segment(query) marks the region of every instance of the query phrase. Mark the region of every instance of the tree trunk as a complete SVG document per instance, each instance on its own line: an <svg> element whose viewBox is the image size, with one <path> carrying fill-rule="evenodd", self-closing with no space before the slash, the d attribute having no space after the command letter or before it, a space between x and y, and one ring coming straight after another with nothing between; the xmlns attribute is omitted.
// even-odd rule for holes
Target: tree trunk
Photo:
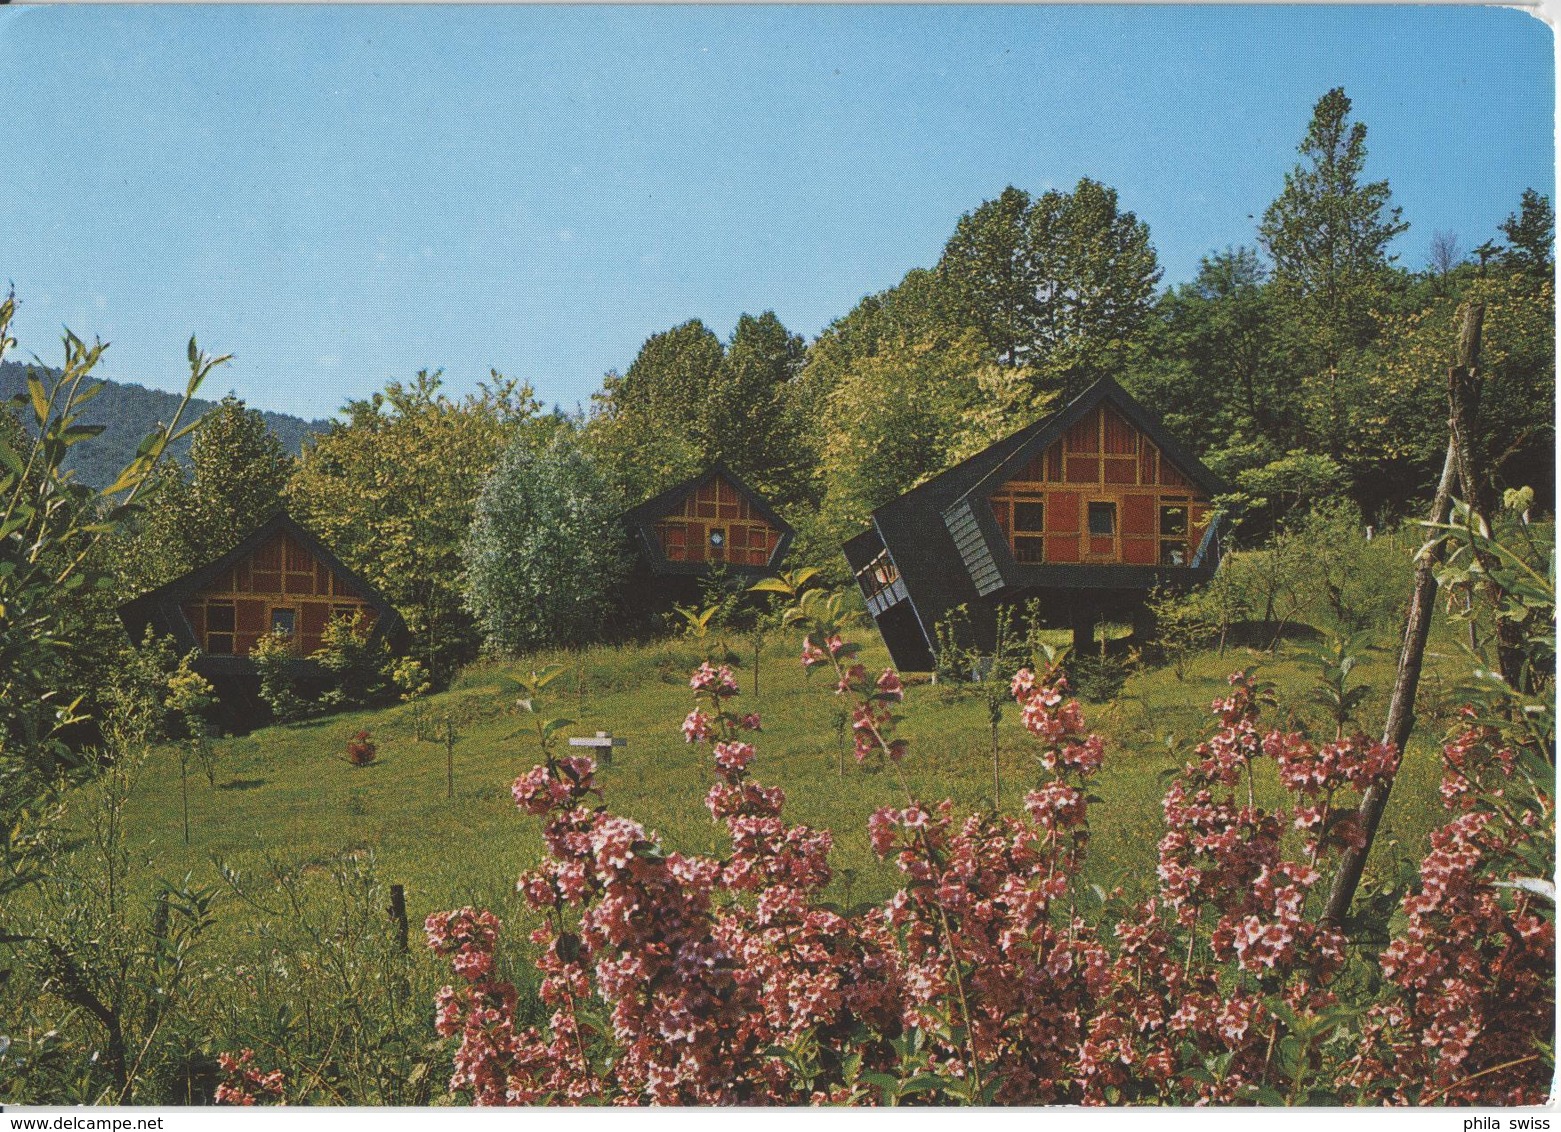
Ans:
<svg viewBox="0 0 1561 1132"><path fill-rule="evenodd" d="M1414 724L1413 708L1436 599L1435 567L1439 556L1428 554L1417 561L1402 648L1383 735L1384 742L1392 743L1399 752L1404 752ZM1363 835L1362 847L1346 849L1336 873L1323 917L1324 924L1341 925L1347 915L1393 785L1392 778L1379 785L1369 787L1363 795L1357 812ZM1449 515L1455 464L1454 445L1450 440L1442 473L1429 517L1432 523L1445 523Z"/></svg>
<svg viewBox="0 0 1561 1132"><path fill-rule="evenodd" d="M1457 466L1459 485L1464 501L1492 528L1499 509L1491 470L1485 466L1479 444L1477 428L1482 381L1477 364L1485 306L1477 303L1464 308L1459 336L1460 362L1449 372L1449 399L1452 431L1458 455ZM1498 668L1504 680L1515 689L1519 689L1522 678L1521 628L1515 623L1496 617ZM1488 580L1482 587L1494 611L1501 597L1500 586ZM1498 564L1489 554L1478 553L1477 558L1487 572Z"/></svg>
<svg viewBox="0 0 1561 1132"><path fill-rule="evenodd" d="M405 952L409 950L409 925L404 886L400 884L391 884L390 889L390 903L388 911L396 932L397 947L400 951Z"/></svg>
<svg viewBox="0 0 1561 1132"><path fill-rule="evenodd" d="M994 812L1000 812L1001 805L1000 798L1001 785L1000 778L1000 769L999 724L995 720L991 725L992 755L994 790Z"/></svg>

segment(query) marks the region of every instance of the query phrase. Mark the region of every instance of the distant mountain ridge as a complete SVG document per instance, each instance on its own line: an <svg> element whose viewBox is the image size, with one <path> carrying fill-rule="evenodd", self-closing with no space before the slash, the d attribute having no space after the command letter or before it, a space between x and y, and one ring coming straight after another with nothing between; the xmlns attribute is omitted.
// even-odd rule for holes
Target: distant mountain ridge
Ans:
<svg viewBox="0 0 1561 1132"><path fill-rule="evenodd" d="M82 481L97 487L106 486L133 457L143 436L169 420L180 404L180 396L132 383L103 380L104 390L83 408L82 423L105 425L104 433L73 448L67 463ZM299 454L305 437L325 430L330 423L325 420L308 421L292 415L260 410L270 430L292 454ZM58 372L17 362L0 362L0 403L25 390L26 372L32 367L47 381L58 378ZM215 406L214 400L193 400L184 420L197 419ZM182 459L188 454L188 437L175 448L175 454ZM31 413L22 413L23 424L31 423Z"/></svg>

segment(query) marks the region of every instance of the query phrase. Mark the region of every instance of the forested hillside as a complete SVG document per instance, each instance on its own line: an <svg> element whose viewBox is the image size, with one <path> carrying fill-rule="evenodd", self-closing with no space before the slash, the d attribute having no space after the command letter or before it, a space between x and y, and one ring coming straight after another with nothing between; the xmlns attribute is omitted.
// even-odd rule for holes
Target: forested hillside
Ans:
<svg viewBox="0 0 1561 1132"><path fill-rule="evenodd" d="M104 425L104 433L73 448L66 464L86 483L98 488L107 485L134 456L139 442L160 423L168 421L180 403L180 396L136 384L107 380L100 395L86 406L82 415L83 423ZM262 411L264 422L289 453L298 454L307 435L325 430L326 421L309 422L288 414ZM25 392L26 371L39 368L18 362L0 362L0 401ZM195 400L187 411L186 420L203 415L215 407L216 401ZM175 445L173 452L181 459L188 457L189 437ZM58 371L42 370L40 375L48 382L58 378Z"/></svg>

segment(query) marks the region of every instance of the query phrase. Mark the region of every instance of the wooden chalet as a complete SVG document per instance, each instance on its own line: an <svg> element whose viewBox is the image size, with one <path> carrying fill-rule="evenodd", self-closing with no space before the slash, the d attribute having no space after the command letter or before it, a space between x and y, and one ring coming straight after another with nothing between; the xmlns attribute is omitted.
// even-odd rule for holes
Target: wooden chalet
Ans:
<svg viewBox="0 0 1561 1132"><path fill-rule="evenodd" d="M319 679L318 666L306 658L320 647L329 620L361 613L375 635L399 649L404 643L405 625L385 597L343 564L326 546L285 512L276 513L220 558L118 607L119 617L134 641L140 643L148 626L159 636L171 635L179 652L200 651L195 668L215 685L231 715L248 716L258 707L258 672L249 655L263 635L280 630L290 635L304 686Z"/></svg>
<svg viewBox="0 0 1561 1132"><path fill-rule="evenodd" d="M672 487L627 512L624 517L636 558L634 588L646 586L652 594L677 600L691 600L697 596L699 581L720 566L733 577L755 580L775 573L795 533L762 497L723 464L718 463L702 474Z"/></svg>
<svg viewBox="0 0 1561 1132"><path fill-rule="evenodd" d="M1183 587L1212 578L1221 550L1210 498L1224 489L1220 480L1112 379L1093 384L1068 405L916 487L872 513L870 527L843 548L869 609L895 663L901 670L924 671L934 667L935 625L961 604L966 605L978 648L992 648L997 607L1039 599L1046 623L1074 631L1076 648L1089 641L1101 616L1127 616L1142 625L1144 595L1155 586Z"/></svg>

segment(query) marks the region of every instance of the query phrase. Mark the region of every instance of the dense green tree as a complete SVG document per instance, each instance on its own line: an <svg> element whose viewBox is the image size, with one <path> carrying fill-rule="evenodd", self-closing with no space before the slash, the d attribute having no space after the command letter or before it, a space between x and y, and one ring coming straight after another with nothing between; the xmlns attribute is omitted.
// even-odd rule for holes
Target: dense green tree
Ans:
<svg viewBox="0 0 1561 1132"><path fill-rule="evenodd" d="M743 314L726 344L697 319L649 337L624 375L607 375L589 426L593 447L601 455L609 479L630 499L645 498L722 460L781 505L793 502L807 489L807 454L797 443L797 401L792 392L805 356L804 340L788 331L772 311L756 316Z"/></svg>
<svg viewBox="0 0 1561 1132"><path fill-rule="evenodd" d="M779 505L793 505L806 494L810 470L804 448L796 441L801 425L791 390L798 380L806 355L805 339L788 331L772 311L757 316L741 315L727 346L717 400L720 418L710 447L725 463Z"/></svg>
<svg viewBox="0 0 1561 1132"><path fill-rule="evenodd" d="M1299 150L1302 161L1285 175L1283 192L1268 207L1259 226L1259 240L1273 263L1272 287L1280 318L1288 323L1293 335L1290 362L1302 395L1306 443L1323 447L1332 457L1341 458L1350 442L1348 436L1349 406L1361 396L1359 351L1369 345L1376 331L1376 316L1389 306L1392 291L1403 281L1392 269L1391 240L1407 229L1386 180L1364 181L1367 127L1350 119L1351 100L1337 87L1318 100Z"/></svg>
<svg viewBox="0 0 1561 1132"><path fill-rule="evenodd" d="M1278 362L1278 327L1263 265L1254 249L1240 247L1206 256L1194 281L1169 290L1158 303L1137 357L1123 379L1128 388L1161 416L1171 430L1204 453L1262 442L1275 453L1294 440L1295 393Z"/></svg>
<svg viewBox="0 0 1561 1132"><path fill-rule="evenodd" d="M1116 190L1084 177L1070 194L1050 190L1033 199L1012 187L961 218L937 268L966 324L979 328L999 358L1008 364L1027 364L1045 386L1069 394L1120 366L1128 340L1143 326L1152 307L1161 273L1146 224L1119 206Z"/></svg>
<svg viewBox="0 0 1561 1132"><path fill-rule="evenodd" d="M818 422L821 454L819 473L825 488L816 541L835 547L866 524L870 512L922 481L1034 419L1043 412L1049 395L1035 395L1030 373L994 362L980 335L971 332L947 346L927 340L903 343L862 360L837 383Z"/></svg>
<svg viewBox="0 0 1561 1132"><path fill-rule="evenodd" d="M159 503L119 552L126 593L152 588L224 554L254 528L282 506L282 494L296 463L260 412L247 408L242 400L230 393L202 418L190 445L188 471L174 461L162 465L151 484Z"/></svg>
<svg viewBox="0 0 1561 1132"><path fill-rule="evenodd" d="M1554 451L1555 346L1554 295L1552 280L1519 270L1470 279L1455 292L1410 313L1389 318L1366 375L1363 396L1351 406L1351 430L1358 440L1346 456L1356 485L1356 496L1367 513L1426 492L1440 472L1447 439L1447 369L1457 355L1458 309L1462 302L1474 300L1486 303L1480 364L1484 377L1478 421L1478 448L1488 457L1488 472L1498 487L1534 486L1542 507L1553 507Z"/></svg>
<svg viewBox="0 0 1561 1132"><path fill-rule="evenodd" d="M476 653L481 637L464 603L465 582L462 550L483 483L503 452L521 436L540 444L561 422L541 414L529 386L499 376L459 401L440 392L441 376L423 370L411 384L392 383L369 399L348 402L341 420L307 446L284 495L291 511L354 568L384 593L404 617L414 638L413 653L441 680Z"/></svg>
<svg viewBox="0 0 1561 1132"><path fill-rule="evenodd" d="M1033 203L1029 193L1009 185L997 198L986 201L961 217L942 254L937 271L963 321L979 330L1001 361L1012 366L1033 349L1037 330L1038 292L1042 285L1031 245L1030 217Z"/></svg>
<svg viewBox="0 0 1561 1132"><path fill-rule="evenodd" d="M1513 270L1548 279L1554 274L1555 214L1549 198L1529 187L1523 191L1519 211L1511 215L1499 226L1509 245L1500 253L1501 265L1509 271Z"/></svg>
<svg viewBox="0 0 1561 1132"><path fill-rule="evenodd" d="M482 488L465 549L468 582L467 603L490 646L510 652L583 643L598 637L618 600L629 561L621 517L624 505L572 430L560 430L541 451L523 439L509 447Z"/></svg>

